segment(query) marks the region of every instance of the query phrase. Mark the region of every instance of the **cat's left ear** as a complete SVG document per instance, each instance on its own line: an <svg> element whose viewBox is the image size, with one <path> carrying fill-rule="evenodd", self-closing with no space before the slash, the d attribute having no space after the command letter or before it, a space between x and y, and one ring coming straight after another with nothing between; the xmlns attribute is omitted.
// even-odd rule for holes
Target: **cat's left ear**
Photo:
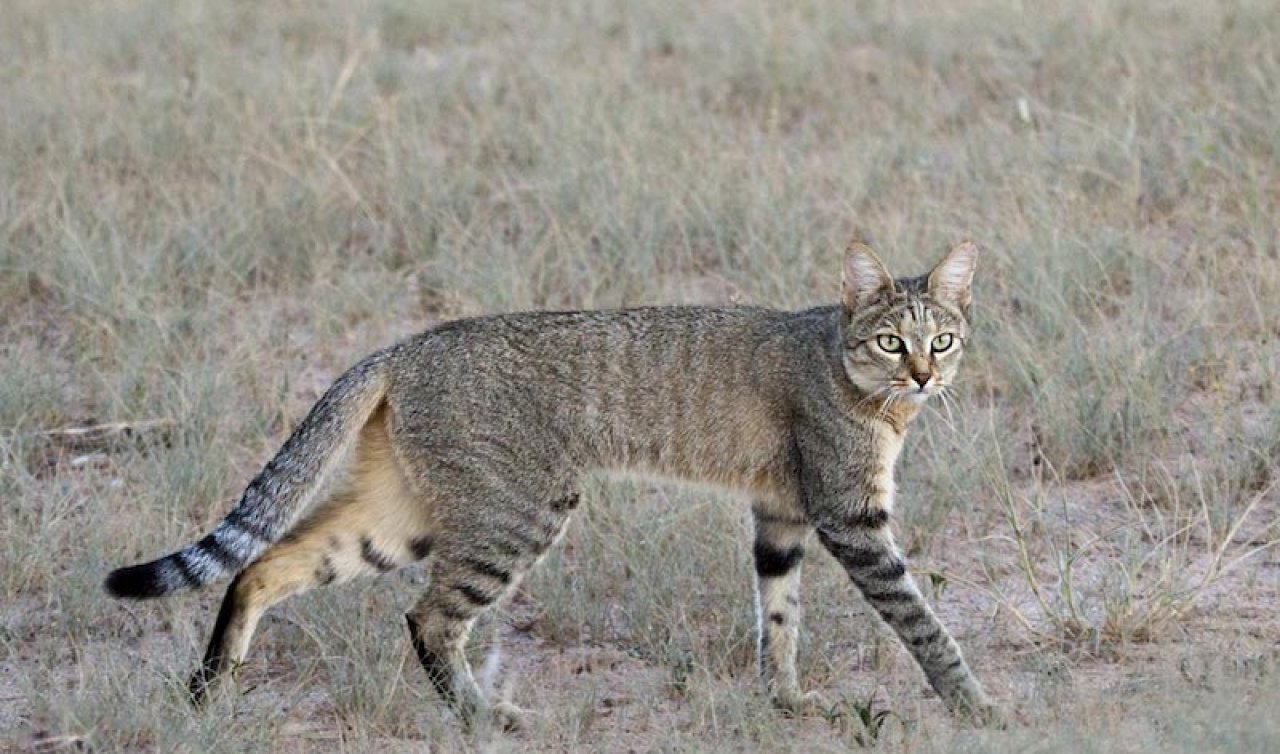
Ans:
<svg viewBox="0 0 1280 754"><path fill-rule="evenodd" d="M955 306L962 311L967 311L971 298L971 286L979 248L971 241L964 241L952 248L928 275L928 291L933 298Z"/></svg>

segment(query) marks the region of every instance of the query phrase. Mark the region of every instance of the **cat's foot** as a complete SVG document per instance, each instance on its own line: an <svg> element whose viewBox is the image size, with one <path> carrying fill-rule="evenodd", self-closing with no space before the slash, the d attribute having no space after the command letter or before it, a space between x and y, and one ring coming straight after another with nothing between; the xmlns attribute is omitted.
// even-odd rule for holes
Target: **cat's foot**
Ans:
<svg viewBox="0 0 1280 754"><path fill-rule="evenodd" d="M505 733L516 732L527 728L527 712L513 703L506 701L501 701L493 704L491 711L492 718L496 726Z"/></svg>
<svg viewBox="0 0 1280 754"><path fill-rule="evenodd" d="M200 709L204 707L218 680L217 674L206 667L200 667L190 678L187 685L188 691L188 700L193 707Z"/></svg>
<svg viewBox="0 0 1280 754"><path fill-rule="evenodd" d="M526 728L527 713L521 708L507 701L502 701L489 704L477 705L468 712L464 712L461 716L464 729L468 734L478 736L483 740L488 739L494 732L507 733L516 732Z"/></svg>
<svg viewBox="0 0 1280 754"><path fill-rule="evenodd" d="M192 706L198 709L204 707L209 700L211 695L224 685L228 681L234 682L240 674L241 663L236 662L210 661L206 660L202 666L193 673L188 682L188 699Z"/></svg>
<svg viewBox="0 0 1280 754"><path fill-rule="evenodd" d="M834 708L834 704L824 695L817 691L802 692L796 690L780 692L773 697L772 701L775 707L787 715L794 717L826 717Z"/></svg>
<svg viewBox="0 0 1280 754"><path fill-rule="evenodd" d="M953 715L962 722L978 727L1001 729L1009 728L1009 719L1001 708L984 697L975 699L967 700L955 705L952 710Z"/></svg>

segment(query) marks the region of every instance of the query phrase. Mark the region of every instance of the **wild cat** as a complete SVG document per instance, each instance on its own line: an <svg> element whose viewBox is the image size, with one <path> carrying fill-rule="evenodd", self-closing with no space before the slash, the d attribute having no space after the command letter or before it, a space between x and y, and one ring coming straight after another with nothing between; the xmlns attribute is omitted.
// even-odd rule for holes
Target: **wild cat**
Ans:
<svg viewBox="0 0 1280 754"><path fill-rule="evenodd" d="M845 252L841 304L793 312L746 307L670 307L506 314L449 322L370 355L339 377L244 492L237 506L205 537L173 555L111 572L105 586L115 597L148 599L236 574L223 600L202 665L189 682L196 703L244 659L258 621L269 607L301 591L426 560L430 584L406 617L413 647L433 686L467 724L490 720L518 726L520 709L484 699L462 650L475 619L509 594L561 533L579 503L579 481L592 470L628 470L729 487L749 499L753 517L760 668L771 699L780 709L801 715L822 708L821 696L800 690L796 669L801 561L812 534L835 557L879 616L893 628L951 711L983 723L1000 716L909 574L889 527L895 496L894 469L909 424L928 398L951 386L967 341L971 286L978 249L969 241L956 246L925 276L894 280L871 249L855 240ZM354 445L351 470L327 501L311 506L325 479L341 466Z"/></svg>

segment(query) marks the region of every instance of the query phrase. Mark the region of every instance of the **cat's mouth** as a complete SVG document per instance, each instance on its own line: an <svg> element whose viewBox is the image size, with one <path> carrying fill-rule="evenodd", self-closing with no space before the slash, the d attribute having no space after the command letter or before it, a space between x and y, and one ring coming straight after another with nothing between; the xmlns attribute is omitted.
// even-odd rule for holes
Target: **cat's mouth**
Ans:
<svg viewBox="0 0 1280 754"><path fill-rule="evenodd" d="M931 381L920 387L914 383L894 385L892 394L895 399L908 401L917 404L921 404L941 390L941 386Z"/></svg>

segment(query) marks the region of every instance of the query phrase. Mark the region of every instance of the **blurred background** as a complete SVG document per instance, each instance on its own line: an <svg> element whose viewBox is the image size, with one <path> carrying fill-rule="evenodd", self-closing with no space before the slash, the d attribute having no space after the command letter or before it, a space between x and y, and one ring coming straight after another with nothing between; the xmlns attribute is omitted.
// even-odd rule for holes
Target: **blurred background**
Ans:
<svg viewBox="0 0 1280 754"><path fill-rule="evenodd" d="M477 662L500 642L506 649L494 691L538 713L531 731L490 743L497 750L830 751L873 745L892 751L1253 751L1276 739L1280 504L1280 415L1276 392L1280 324L1279 10L1266 1L875 2L363 1L6 0L0 26L0 746L90 746L97 750L455 750L465 743L410 655L399 614L421 588L416 571L300 597L266 620L237 691L197 716L182 696L213 619L219 589L140 606L109 602L98 585L109 567L168 551L216 522L331 379L364 354L442 320L493 311L737 302L788 308L835 302L843 244L855 233L869 240L896 275L919 274L963 237L983 247L975 294L975 333L957 391L919 419L899 467L899 534L920 581L991 690L1022 723L1003 734L954 728L909 658L824 553L807 561L802 681L841 700L828 719L786 720L771 712L757 682L746 508L720 493L637 481L595 483L566 543L475 640Z"/></svg>

